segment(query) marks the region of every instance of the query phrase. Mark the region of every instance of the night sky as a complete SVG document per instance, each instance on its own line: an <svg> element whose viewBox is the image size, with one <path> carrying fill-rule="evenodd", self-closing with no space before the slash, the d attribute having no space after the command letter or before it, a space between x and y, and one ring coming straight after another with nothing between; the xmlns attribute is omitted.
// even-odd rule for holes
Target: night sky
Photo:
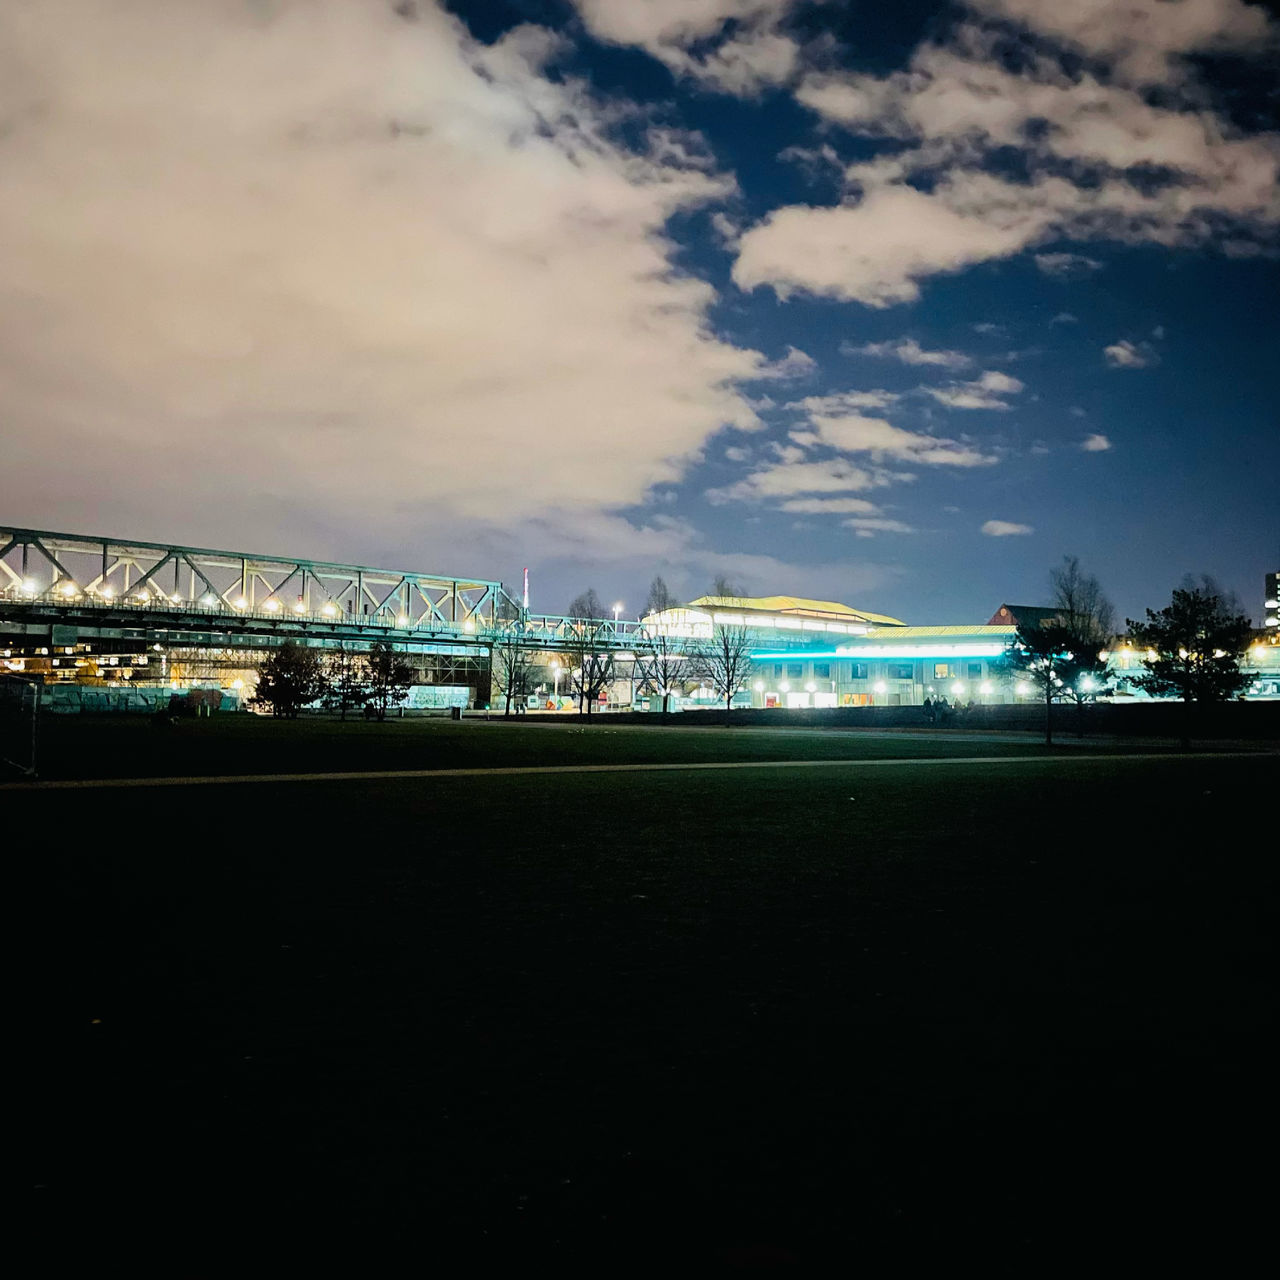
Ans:
<svg viewBox="0 0 1280 1280"><path fill-rule="evenodd" d="M782 0L535 0L441 6L429 0L35 0L0 12L0 519L22 525L501 578L513 587L529 565L534 609L559 613L587 585L635 613L655 572L687 599L724 571L752 594L814 594L921 623L984 622L1002 601L1043 602L1050 568L1075 553L1128 616L1163 604L1185 573L1211 573L1260 618L1263 574L1280 566L1280 17L1275 6L1231 0L974 0L951 4Z"/></svg>

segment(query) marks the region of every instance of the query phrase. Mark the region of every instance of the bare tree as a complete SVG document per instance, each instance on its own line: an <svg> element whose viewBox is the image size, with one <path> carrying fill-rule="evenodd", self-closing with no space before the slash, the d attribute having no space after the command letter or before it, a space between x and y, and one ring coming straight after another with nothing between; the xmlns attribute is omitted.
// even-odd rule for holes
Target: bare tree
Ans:
<svg viewBox="0 0 1280 1280"><path fill-rule="evenodd" d="M1104 654L1115 633L1115 611L1096 578L1081 571L1077 556L1064 556L1062 566L1050 572L1053 602L1071 659L1070 677L1062 686L1061 699L1076 704L1076 731L1083 736L1085 706L1110 689L1111 674Z"/></svg>
<svg viewBox="0 0 1280 1280"><path fill-rule="evenodd" d="M1097 643L1104 646L1110 642L1115 633L1115 613L1112 605L1103 592L1097 578L1083 573L1076 556L1064 556L1062 567L1051 571L1050 578L1054 598L1053 603L1062 624L1085 643Z"/></svg>
<svg viewBox="0 0 1280 1280"><path fill-rule="evenodd" d="M528 694L532 685L535 668L532 652L524 647L522 634L516 630L510 630L494 642L491 651L491 668L493 684L505 699L503 717L510 717L513 698L522 698Z"/></svg>
<svg viewBox="0 0 1280 1280"><path fill-rule="evenodd" d="M590 715L599 696L614 679L614 660L607 643L609 633L602 615L604 610L594 589L589 588L573 600L569 607L568 616L575 621L565 641L566 657L570 665L570 680L579 704L579 715Z"/></svg>
<svg viewBox="0 0 1280 1280"><path fill-rule="evenodd" d="M655 576L650 585L643 616L662 613L680 607L680 603L671 592L661 576Z"/></svg>
<svg viewBox="0 0 1280 1280"><path fill-rule="evenodd" d="M699 644L696 650L696 668L699 675L709 680L718 695L725 703L726 723L730 717L733 696L746 686L750 678L752 662L752 637L750 629L744 624L722 624L716 626L710 639Z"/></svg>
<svg viewBox="0 0 1280 1280"><path fill-rule="evenodd" d="M668 712L671 694L679 688L693 675L697 675L697 664L691 660L690 641L682 637L668 634L659 630L653 630L636 647L635 667L640 691L658 695L661 699L662 712Z"/></svg>
<svg viewBox="0 0 1280 1280"><path fill-rule="evenodd" d="M586 620L603 618L605 611L594 588L589 588L571 602L567 611L567 616L571 618Z"/></svg>
<svg viewBox="0 0 1280 1280"><path fill-rule="evenodd" d="M725 573L716 573L711 590L711 596L722 598L742 598L744 594L744 588L740 585L734 583Z"/></svg>
<svg viewBox="0 0 1280 1280"><path fill-rule="evenodd" d="M579 715L585 714L589 717L601 693L605 692L613 681L615 672L614 656L608 650L600 646L599 628L592 628L590 636L584 636L581 644L570 647L570 659L575 663L570 672L572 686L579 702Z"/></svg>

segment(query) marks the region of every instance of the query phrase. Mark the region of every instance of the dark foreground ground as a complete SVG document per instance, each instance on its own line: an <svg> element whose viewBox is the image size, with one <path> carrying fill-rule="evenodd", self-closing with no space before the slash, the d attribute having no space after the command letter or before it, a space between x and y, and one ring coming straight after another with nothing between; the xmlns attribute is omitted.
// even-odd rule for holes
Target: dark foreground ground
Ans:
<svg viewBox="0 0 1280 1280"><path fill-rule="evenodd" d="M491 1262L613 1273L786 1267L903 1274L928 1266L1030 1276L1086 1264L1090 1273L1200 1259L1231 1273L1262 1243L1275 1134L1262 1050L1270 1030L1274 833L1254 827L1280 772L1275 758L1133 761L1077 758L1001 764L482 778L0 794L9 864L33 872L17 914L35 919L25 983L34 986L46 1023L36 1037L37 1228L46 1273L87 1255L100 1267L163 1275L366 1274L465 1273Z"/></svg>
<svg viewBox="0 0 1280 1280"><path fill-rule="evenodd" d="M382 724L315 716L289 721L249 714L228 714L205 719L183 719L157 725L150 716L56 715L44 716L39 729L39 773L43 779L119 778L490 767L575 766L620 763L809 760L1044 754L1040 733L999 733L925 728L883 731L854 728L779 728L718 725L716 717L689 716L677 727L629 723L621 717L596 716L585 722L570 715L553 720L469 717L459 724L443 719L392 719ZM1084 744L1091 751L1179 750L1176 740L1156 740L1139 747L1123 740L1089 740ZM1055 750L1061 755L1083 745L1073 735L1064 734ZM1266 742L1233 744L1267 749Z"/></svg>

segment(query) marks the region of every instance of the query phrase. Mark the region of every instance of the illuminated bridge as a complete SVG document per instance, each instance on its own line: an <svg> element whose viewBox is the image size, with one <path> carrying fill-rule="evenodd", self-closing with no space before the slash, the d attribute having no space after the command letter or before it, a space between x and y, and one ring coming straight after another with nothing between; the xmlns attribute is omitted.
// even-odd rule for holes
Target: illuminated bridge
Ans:
<svg viewBox="0 0 1280 1280"><path fill-rule="evenodd" d="M643 644L646 634L638 622L614 619L587 620L528 613L495 581L430 572L398 570L13 527L0 526L0 631L12 644L69 646L79 641L151 641L195 647L264 648L291 639L326 645L386 640L416 648L426 643L457 646L459 651L487 648L507 636L518 633L524 646L555 651L570 646L589 630L593 649L627 650Z"/></svg>

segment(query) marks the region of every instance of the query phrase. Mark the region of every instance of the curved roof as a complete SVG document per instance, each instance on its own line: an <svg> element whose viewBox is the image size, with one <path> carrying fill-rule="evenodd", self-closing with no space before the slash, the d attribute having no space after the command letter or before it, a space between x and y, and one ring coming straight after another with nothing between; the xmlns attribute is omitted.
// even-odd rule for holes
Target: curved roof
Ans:
<svg viewBox="0 0 1280 1280"><path fill-rule="evenodd" d="M905 625L898 619L853 608L844 604L785 595L777 595L758 598L706 596L690 601L689 608L727 608L803 616L820 617L834 616L894 627Z"/></svg>
<svg viewBox="0 0 1280 1280"><path fill-rule="evenodd" d="M885 633L895 641L900 641L915 638L971 637L981 637L995 639L1012 637L1017 629L1011 625L950 625L893 627ZM867 639L878 639L880 628L874 628Z"/></svg>

